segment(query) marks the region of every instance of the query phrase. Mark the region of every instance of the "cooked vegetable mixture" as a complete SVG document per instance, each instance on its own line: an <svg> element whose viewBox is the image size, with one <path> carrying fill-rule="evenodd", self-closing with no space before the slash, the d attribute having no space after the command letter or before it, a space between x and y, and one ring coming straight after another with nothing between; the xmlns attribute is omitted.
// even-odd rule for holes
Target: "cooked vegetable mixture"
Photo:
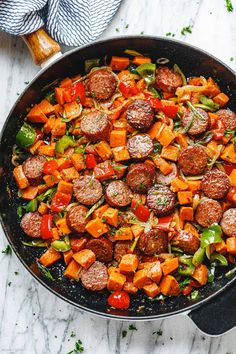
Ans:
<svg viewBox="0 0 236 354"><path fill-rule="evenodd" d="M44 99L29 110L24 123L16 135L16 145L13 150L14 175L22 202L18 210L21 227L25 235L24 247L42 247L42 255L37 261L40 269L45 274L50 273L50 266L60 260L65 266L64 276L71 281L81 282L87 290L96 292L107 288L110 293L108 304L114 308L127 309L138 291L142 291L150 298L163 299L168 296L190 295L192 299L197 297L197 289L214 280L214 267L225 267L229 262L235 264L236 242L236 114L226 106L229 98L212 78L198 77L187 78L176 63L173 67L167 66L168 60L161 58L153 60L133 50L126 50L123 57L112 56L109 66L99 66L99 59L85 60L85 75L63 79ZM23 150L24 159L20 158Z"/></svg>

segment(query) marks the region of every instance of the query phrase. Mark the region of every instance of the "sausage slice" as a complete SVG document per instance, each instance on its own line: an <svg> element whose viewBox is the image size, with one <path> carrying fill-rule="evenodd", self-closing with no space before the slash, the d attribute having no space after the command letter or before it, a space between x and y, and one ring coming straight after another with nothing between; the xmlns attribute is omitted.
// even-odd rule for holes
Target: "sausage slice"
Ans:
<svg viewBox="0 0 236 354"><path fill-rule="evenodd" d="M98 291L102 290L107 286L108 278L108 274L106 266L102 263L98 261L95 261L87 270L83 269L81 273L81 281L83 285L87 290L94 291Z"/></svg>
<svg viewBox="0 0 236 354"><path fill-rule="evenodd" d="M211 199L206 199L202 201L201 201L197 208L195 215L195 220L196 218L197 223L203 227L208 227L214 223L218 223L221 220L222 216L222 209L220 204L218 201Z"/></svg>
<svg viewBox="0 0 236 354"><path fill-rule="evenodd" d="M82 132L89 140L94 141L103 140L107 140L109 136L110 130L110 123L107 115L97 110L95 110L83 116L81 122L80 128Z"/></svg>
<svg viewBox="0 0 236 354"><path fill-rule="evenodd" d="M137 100L128 106L126 113L126 117L129 124L134 128L138 130L145 131L146 131L150 128L153 123L154 119L154 112L149 102L142 100Z"/></svg>
<svg viewBox="0 0 236 354"><path fill-rule="evenodd" d="M92 72L89 76L86 84L86 88L89 94L93 97L99 100L105 100L110 98L114 93L117 87L117 81L114 74L109 70L108 70L104 68L103 69L99 69Z"/></svg>
<svg viewBox="0 0 236 354"><path fill-rule="evenodd" d="M86 217L87 211L88 213L88 208L82 205L78 205L78 206L71 207L67 213L66 217L67 223L70 229L75 232L81 233L85 232L85 227L87 223L90 219L89 216L87 219Z"/></svg>
<svg viewBox="0 0 236 354"><path fill-rule="evenodd" d="M23 163L22 165L23 171L25 175L29 181L31 185L36 186L40 184L42 182L43 178L43 171L44 163L46 162L46 158L45 157L40 155L35 155L37 156L31 156L26 159Z"/></svg>
<svg viewBox="0 0 236 354"><path fill-rule="evenodd" d="M180 153L178 160L178 163L181 169L185 175L196 175L201 174L205 171L207 167L208 157L205 151L202 146L197 145L193 145L195 146L189 146L181 150Z"/></svg>
<svg viewBox="0 0 236 354"><path fill-rule="evenodd" d="M230 129L231 130L236 129L236 114L234 112L229 109L220 109L220 110L216 112L216 113L223 122L225 126L226 129Z"/></svg>
<svg viewBox="0 0 236 354"><path fill-rule="evenodd" d="M164 253L167 252L168 246L168 237L166 233L164 231L156 229L153 229L148 232L142 234L139 239L138 244L140 251L149 256L156 254Z"/></svg>
<svg viewBox="0 0 236 354"><path fill-rule="evenodd" d="M118 207L124 207L130 204L131 202L131 195L132 195L131 191L127 185L123 182L123 181L119 180L117 181L113 181L108 184L106 191L106 199L108 203L112 206Z"/></svg>
<svg viewBox="0 0 236 354"><path fill-rule="evenodd" d="M198 117L192 110L187 110L183 116L182 119L182 125L185 127L191 125L189 131L188 129L188 134L193 135L198 135L206 131L208 127L209 121L208 115L207 112L200 108L196 108L196 109L201 116L203 118Z"/></svg>
<svg viewBox="0 0 236 354"><path fill-rule="evenodd" d="M197 251L200 245L200 241L199 241L198 237L187 231L183 230L182 230L175 236L174 236L173 240L172 240L175 245L184 251L184 253L192 255Z"/></svg>
<svg viewBox="0 0 236 354"><path fill-rule="evenodd" d="M37 212L28 212L30 213L26 213L21 220L21 221L20 225L23 231L25 232L27 236L34 238L39 238L41 237L41 233L40 229L42 220L42 216Z"/></svg>
<svg viewBox="0 0 236 354"><path fill-rule="evenodd" d="M169 214L174 210L176 201L176 197L174 193L166 186L164 186L160 184L159 184L152 187L148 190L147 199L147 204L150 209L152 209L157 216L164 216Z"/></svg>
<svg viewBox="0 0 236 354"><path fill-rule="evenodd" d="M138 134L128 139L127 146L127 148L132 159L143 160L147 158L154 150L154 146L152 140L148 134Z"/></svg>
<svg viewBox="0 0 236 354"><path fill-rule="evenodd" d="M216 169L206 173L203 178L201 184L201 189L207 197L214 199L220 199L225 197L230 187L230 181L228 177L224 172L220 171Z"/></svg>
<svg viewBox="0 0 236 354"><path fill-rule="evenodd" d="M113 246L111 241L103 237L101 237L97 239L93 239L89 240L86 246L86 248L90 249L91 250L95 253L97 259L102 262L108 262L112 260L113 252Z"/></svg>
<svg viewBox="0 0 236 354"><path fill-rule="evenodd" d="M224 212L223 217L221 221L221 226L224 233L228 236L236 236L236 208L231 208Z"/></svg>
<svg viewBox="0 0 236 354"><path fill-rule="evenodd" d="M157 71L156 80L156 84L158 88L166 92L172 92L174 93L178 87L182 86L183 82L180 74L179 73L175 73L172 69L169 68L164 66L165 67L160 67Z"/></svg>
<svg viewBox="0 0 236 354"><path fill-rule="evenodd" d="M75 180L73 187L74 194L79 203L87 205L91 205L94 204L102 197L103 193L102 186L100 182L97 179L90 176L80 176L79 178Z"/></svg>
<svg viewBox="0 0 236 354"><path fill-rule="evenodd" d="M156 178L156 172L154 167L148 164L142 163L132 165L129 169L129 171L126 177L126 181L127 185L131 188L132 191L140 192L141 193L145 193L149 187L150 188L155 182Z"/></svg>

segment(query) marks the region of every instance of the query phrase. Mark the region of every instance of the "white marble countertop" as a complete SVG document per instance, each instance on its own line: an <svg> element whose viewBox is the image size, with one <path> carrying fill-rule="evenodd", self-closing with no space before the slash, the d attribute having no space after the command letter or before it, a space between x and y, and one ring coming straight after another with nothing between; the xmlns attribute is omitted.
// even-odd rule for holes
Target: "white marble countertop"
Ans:
<svg viewBox="0 0 236 354"><path fill-rule="evenodd" d="M24 268L14 254L6 256L1 250L5 249L7 241L1 229L0 242L0 353L44 354L67 353L74 348L75 341L81 339L86 353L108 354L115 353L144 354L151 353L165 354L174 353L208 353L217 354L236 353L235 344L236 328L221 337L213 338L203 335L187 317L180 316L159 321L132 323L136 325L138 331L129 331L126 337L122 339L122 331L128 328L130 322L124 322L102 319L82 312L60 300L36 282ZM123 0L122 5L107 29L101 38L123 34L139 34L143 31L147 34L163 36L170 32L175 34L175 38L195 45L213 54L236 70L236 33L235 29L236 17L236 2L232 1L235 8L233 13L227 12L224 0ZM1 127L18 94L25 88L26 83L33 78L38 69L32 62L26 48L21 39L0 33L0 71L1 75L0 121ZM193 25L192 32L184 36L180 33L182 28L189 25ZM164 332L160 337L152 333L160 329ZM77 335L71 338L72 330Z"/></svg>

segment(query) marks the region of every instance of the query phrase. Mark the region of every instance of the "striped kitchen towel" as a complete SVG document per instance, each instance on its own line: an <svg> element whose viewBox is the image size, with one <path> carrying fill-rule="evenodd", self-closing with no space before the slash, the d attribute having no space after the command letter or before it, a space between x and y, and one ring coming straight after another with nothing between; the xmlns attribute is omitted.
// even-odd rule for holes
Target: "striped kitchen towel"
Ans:
<svg viewBox="0 0 236 354"><path fill-rule="evenodd" d="M105 29L120 5L121 0L0 0L0 30L16 35L22 35L30 33L44 26L48 32L57 42L72 46L85 44L96 39Z"/></svg>

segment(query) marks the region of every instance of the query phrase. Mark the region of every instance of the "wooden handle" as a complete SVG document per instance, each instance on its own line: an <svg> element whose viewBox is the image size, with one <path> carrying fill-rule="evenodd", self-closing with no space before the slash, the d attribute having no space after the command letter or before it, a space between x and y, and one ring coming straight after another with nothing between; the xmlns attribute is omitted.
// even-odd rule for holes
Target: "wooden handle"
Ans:
<svg viewBox="0 0 236 354"><path fill-rule="evenodd" d="M60 52L60 48L59 44L54 41L45 31L42 27L36 31L27 35L23 35L23 40L24 40L29 49L35 64L40 65L57 53Z"/></svg>

